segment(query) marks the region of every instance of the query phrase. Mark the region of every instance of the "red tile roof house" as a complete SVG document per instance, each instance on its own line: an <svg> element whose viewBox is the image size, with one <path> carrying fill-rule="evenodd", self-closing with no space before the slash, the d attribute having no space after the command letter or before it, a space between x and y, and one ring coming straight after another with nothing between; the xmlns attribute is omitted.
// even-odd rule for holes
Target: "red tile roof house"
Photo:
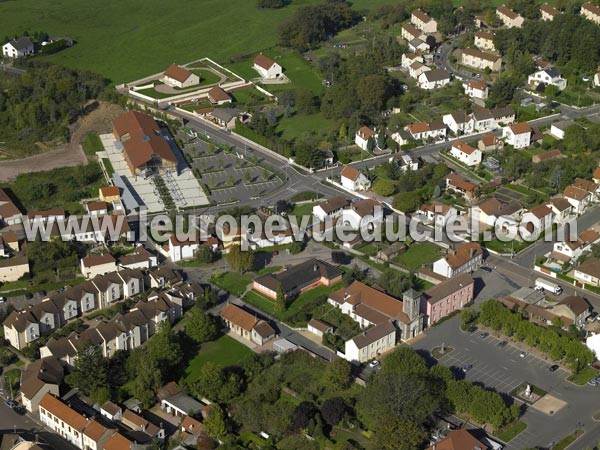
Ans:
<svg viewBox="0 0 600 450"><path fill-rule="evenodd" d="M344 166L340 176L342 186L347 189L351 191L362 191L369 190L371 186L371 182L362 172L355 168L350 166Z"/></svg>
<svg viewBox="0 0 600 450"><path fill-rule="evenodd" d="M80 260L80 266L82 274L87 278L92 278L98 275L104 275L104 274L117 271L116 259L111 254L107 253L108 254L96 255L88 255Z"/></svg>
<svg viewBox="0 0 600 450"><path fill-rule="evenodd" d="M478 185L469 181L462 176L455 173L449 173L446 178L446 188L459 194L462 195L465 199L470 200L476 197L479 187Z"/></svg>
<svg viewBox="0 0 600 450"><path fill-rule="evenodd" d="M145 175L155 173L163 173L167 170L177 171L178 160L169 144L161 134L161 129L157 122L151 116L135 111L130 111L113 120L113 135L117 143L117 148L123 148L123 155L132 175Z"/></svg>
<svg viewBox="0 0 600 450"><path fill-rule="evenodd" d="M232 97L224 90L220 86L215 86L209 90L207 94L209 100L212 104L217 105L222 105L227 103L231 103Z"/></svg>
<svg viewBox="0 0 600 450"><path fill-rule="evenodd" d="M183 67L173 64L163 73L162 81L166 84L173 87L178 88L185 88L193 86L199 84L200 80L199 76L195 74L191 71Z"/></svg>
<svg viewBox="0 0 600 450"><path fill-rule="evenodd" d="M454 250L450 250L446 256L434 262L433 267L434 272L445 277L450 278L463 273L471 273L479 268L483 261L483 250L479 244L475 242L470 242L461 245Z"/></svg>
<svg viewBox="0 0 600 450"><path fill-rule="evenodd" d="M427 326L431 326L441 319L447 316L453 312L461 309L471 303L474 298L474 281L468 273L464 273L448 279L432 287L424 293L421 303L421 311L424 315Z"/></svg>
<svg viewBox="0 0 600 450"><path fill-rule="evenodd" d="M276 334L275 330L270 326L268 322L259 319L255 316L241 308L233 304L227 304L220 314L221 317L231 332L236 334L241 337L258 345L262 345L275 336Z"/></svg>
<svg viewBox="0 0 600 450"><path fill-rule="evenodd" d="M253 69L259 73L262 78L267 79L275 79L281 76L283 72L282 67L277 63L264 55L260 54L255 57L253 64Z"/></svg>
<svg viewBox="0 0 600 450"><path fill-rule="evenodd" d="M366 126L363 126L357 130L355 136L355 144L364 151L368 151L368 147L369 139L373 141L376 137L375 132L370 128ZM376 144L373 142L373 146Z"/></svg>
<svg viewBox="0 0 600 450"><path fill-rule="evenodd" d="M104 215L108 214L108 204L103 201L94 201L85 203L86 210L90 215L95 216Z"/></svg>
<svg viewBox="0 0 600 450"><path fill-rule="evenodd" d="M530 239L534 237L537 232L541 237L545 231L552 227L553 221L553 213L551 208L544 204L533 207L533 208L523 214L519 228L520 234L524 239Z"/></svg>

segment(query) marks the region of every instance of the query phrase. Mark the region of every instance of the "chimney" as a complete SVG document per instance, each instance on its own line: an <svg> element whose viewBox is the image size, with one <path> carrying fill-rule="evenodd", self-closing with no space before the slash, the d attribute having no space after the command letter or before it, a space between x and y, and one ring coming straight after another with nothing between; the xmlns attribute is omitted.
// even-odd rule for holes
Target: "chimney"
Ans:
<svg viewBox="0 0 600 450"><path fill-rule="evenodd" d="M473 258L473 257L475 253L475 248L471 247L469 251L469 257L472 258Z"/></svg>

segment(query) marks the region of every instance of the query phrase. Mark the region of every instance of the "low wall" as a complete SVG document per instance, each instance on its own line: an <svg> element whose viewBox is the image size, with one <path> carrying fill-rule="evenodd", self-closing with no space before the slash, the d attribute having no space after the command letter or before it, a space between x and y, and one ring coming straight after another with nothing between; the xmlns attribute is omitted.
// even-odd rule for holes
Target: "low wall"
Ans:
<svg viewBox="0 0 600 450"><path fill-rule="evenodd" d="M557 279L557 273L551 270L541 266L538 266L537 264L533 267L535 271L540 273L551 278Z"/></svg>

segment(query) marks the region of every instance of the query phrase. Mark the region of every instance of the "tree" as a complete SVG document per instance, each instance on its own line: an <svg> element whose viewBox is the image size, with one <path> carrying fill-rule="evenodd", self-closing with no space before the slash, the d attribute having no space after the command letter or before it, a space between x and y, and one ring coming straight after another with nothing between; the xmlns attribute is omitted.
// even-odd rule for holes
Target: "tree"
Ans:
<svg viewBox="0 0 600 450"><path fill-rule="evenodd" d="M198 249L195 255L195 257L198 262L202 264L208 264L213 262L215 257L215 256L211 248L206 245L201 245Z"/></svg>
<svg viewBox="0 0 600 450"><path fill-rule="evenodd" d="M205 313L198 307L194 307L190 312L185 329L186 334L195 342L200 344L206 342L211 341L217 338L219 334L219 326L214 317Z"/></svg>
<svg viewBox="0 0 600 450"><path fill-rule="evenodd" d="M366 146L367 151L371 152L374 150L375 144L375 143L372 137L369 137L367 141Z"/></svg>
<svg viewBox="0 0 600 450"><path fill-rule="evenodd" d="M378 284L390 295L399 298L401 298L404 292L414 286L415 282L415 278L413 274L404 273L393 269L388 269L381 273L377 281Z"/></svg>
<svg viewBox="0 0 600 450"><path fill-rule="evenodd" d="M227 402L236 397L240 394L243 384L240 374L234 371L226 369L212 362L207 362L201 367L198 378L194 383L193 388L198 396L206 397L211 400L219 402Z"/></svg>
<svg viewBox="0 0 600 450"><path fill-rule="evenodd" d="M383 129L380 129L377 135L377 147L383 151L386 147L386 137L385 128L381 128Z"/></svg>
<svg viewBox="0 0 600 450"><path fill-rule="evenodd" d="M395 184L392 180L386 179L378 179L373 186L373 191L378 194L386 197L392 195L395 190Z"/></svg>
<svg viewBox="0 0 600 450"><path fill-rule="evenodd" d="M350 363L346 360L341 358L337 358L327 366L327 370L325 372L326 379L329 384L334 390L346 389L352 384L352 368Z"/></svg>
<svg viewBox="0 0 600 450"><path fill-rule="evenodd" d="M417 210L421 204L422 198L420 193L416 191L411 192L401 192L394 197L393 207L405 213L409 213L413 212Z"/></svg>
<svg viewBox="0 0 600 450"><path fill-rule="evenodd" d="M361 106L361 110L366 113L372 113L381 111L391 94L390 82L386 76L378 74L372 74L364 77L359 80L356 86L357 94Z"/></svg>
<svg viewBox="0 0 600 450"><path fill-rule="evenodd" d="M109 387L108 374L108 362L103 356L100 347L88 343L78 352L73 371L66 377L66 381L72 386L80 389L85 395L89 395L92 399L96 400L101 393Z"/></svg>
<svg viewBox="0 0 600 450"><path fill-rule="evenodd" d="M581 126L577 125L573 125L568 127L565 131L563 143L566 151L571 152L582 152L586 147L585 136L585 132Z"/></svg>
<svg viewBox="0 0 600 450"><path fill-rule="evenodd" d="M275 307L277 311L281 313L281 312L285 311L286 307L286 302L285 295L280 285L277 290L275 303Z"/></svg>
<svg viewBox="0 0 600 450"><path fill-rule="evenodd" d="M347 406L345 400L341 397L336 397L325 400L322 405L320 411L323 418L328 425L333 426L337 425L343 417L348 407Z"/></svg>
<svg viewBox="0 0 600 450"><path fill-rule="evenodd" d="M149 408L154 402L156 393L162 385L162 379L161 372L156 362L146 356L146 352L142 350L143 351L138 352L135 365L136 370L132 385L132 394L139 400L140 400L145 408Z"/></svg>
<svg viewBox="0 0 600 450"><path fill-rule="evenodd" d="M246 272L252 269L254 265L255 256L253 251L249 250L242 250L239 245L234 245L230 247L229 251L226 256L226 260L232 270L242 273Z"/></svg>
<svg viewBox="0 0 600 450"><path fill-rule="evenodd" d="M227 435L227 429L226 416L222 408L219 404L213 403L210 407L210 409L206 417L203 422L205 432L210 436L216 439L221 439Z"/></svg>
<svg viewBox="0 0 600 450"><path fill-rule="evenodd" d="M347 127L345 122L342 122L341 126L340 124L340 129L338 135L339 140L345 142L347 137Z"/></svg>
<svg viewBox="0 0 600 450"><path fill-rule="evenodd" d="M147 347L147 351L148 357L154 361L162 374L166 379L166 375L172 373L179 365L183 359L183 355L181 347L176 335L173 332L170 323L167 321L160 325L158 332L154 336L148 340Z"/></svg>

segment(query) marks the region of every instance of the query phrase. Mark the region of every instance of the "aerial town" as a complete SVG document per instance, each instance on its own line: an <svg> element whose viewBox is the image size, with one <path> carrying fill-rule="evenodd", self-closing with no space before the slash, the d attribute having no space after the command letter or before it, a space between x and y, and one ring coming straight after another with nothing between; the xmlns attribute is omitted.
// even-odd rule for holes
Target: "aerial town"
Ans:
<svg viewBox="0 0 600 450"><path fill-rule="evenodd" d="M4 32L0 66L0 450L261 450L449 450L600 449L600 2L575 0L454 0L270 0L103 2L0 2L0 26Z"/></svg>

